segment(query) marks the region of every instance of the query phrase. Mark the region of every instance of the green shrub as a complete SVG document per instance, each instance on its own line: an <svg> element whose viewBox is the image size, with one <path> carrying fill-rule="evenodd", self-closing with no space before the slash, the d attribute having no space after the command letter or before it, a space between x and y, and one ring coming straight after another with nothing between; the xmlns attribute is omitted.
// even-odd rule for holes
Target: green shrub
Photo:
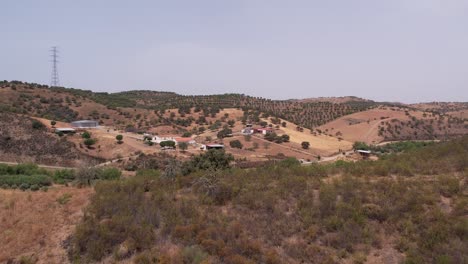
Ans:
<svg viewBox="0 0 468 264"><path fill-rule="evenodd" d="M234 141L230 141L230 145L233 149L234 148L242 149L243 145L242 144L239 140L232 140Z"/></svg>
<svg viewBox="0 0 468 264"><path fill-rule="evenodd" d="M83 143L89 148L96 143L96 139L88 138L86 138Z"/></svg>
<svg viewBox="0 0 468 264"><path fill-rule="evenodd" d="M36 185L40 187L45 186L49 186L53 183L52 182L49 176L43 175L0 175L0 186L4 185L12 186L14 185L19 186L20 189L29 189L31 185Z"/></svg>
<svg viewBox="0 0 468 264"><path fill-rule="evenodd" d="M33 120L32 123L32 128L35 129L40 130L45 128L45 125L39 121L37 120Z"/></svg>
<svg viewBox="0 0 468 264"><path fill-rule="evenodd" d="M57 199L56 201L61 205L65 205L66 204L71 200L72 196L72 194L68 193L66 193L64 194L58 198Z"/></svg>
<svg viewBox="0 0 468 264"><path fill-rule="evenodd" d="M107 167L109 168L105 168L98 170L97 177L98 179L103 180L115 180L120 179L122 173L121 172L119 169L111 167Z"/></svg>
<svg viewBox="0 0 468 264"><path fill-rule="evenodd" d="M176 143L174 141L170 141L171 140L167 141L164 141L160 142L160 146L163 147L168 147L175 148Z"/></svg>
<svg viewBox="0 0 468 264"><path fill-rule="evenodd" d="M71 181L75 180L75 171L73 170L64 169L62 170L58 170L54 172L53 177L54 182L60 184L64 184Z"/></svg>
<svg viewBox="0 0 468 264"><path fill-rule="evenodd" d="M84 132L83 132L81 136L82 136L83 139L90 139L91 137L91 133L90 133L86 131Z"/></svg>
<svg viewBox="0 0 468 264"><path fill-rule="evenodd" d="M30 184L26 183L21 183L19 187L20 190L24 191L30 188Z"/></svg>

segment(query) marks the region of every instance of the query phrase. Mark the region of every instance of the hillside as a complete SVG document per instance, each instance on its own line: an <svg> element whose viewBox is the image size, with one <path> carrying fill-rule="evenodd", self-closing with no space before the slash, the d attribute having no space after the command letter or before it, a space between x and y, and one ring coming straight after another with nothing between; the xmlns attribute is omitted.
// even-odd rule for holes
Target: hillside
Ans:
<svg viewBox="0 0 468 264"><path fill-rule="evenodd" d="M69 142L66 138L62 138L48 132L45 126L30 117L8 113L0 112L0 161L19 162L31 162L48 165L59 166L70 166L74 167L83 164L90 164L98 162L100 159L93 158L78 151L73 143Z"/></svg>
<svg viewBox="0 0 468 264"><path fill-rule="evenodd" d="M355 101L342 103L320 102L296 102L288 100L273 100L237 94L232 94L201 96L185 96L167 92L141 91L132 91L116 93L95 93L78 89L52 88L43 85L15 82L0 82L0 105L3 110L22 113L64 121L80 118L92 118L100 120L105 124L111 121L125 125L131 123L152 126L177 122L182 125L194 122L189 117L196 114L207 117L218 113L221 108L241 108L245 111L257 111L267 115L279 117L304 127L311 128L325 123L344 115L368 109L376 103L365 101ZM168 120L164 115L168 109L177 109L181 116L178 120Z"/></svg>
<svg viewBox="0 0 468 264"><path fill-rule="evenodd" d="M412 108L404 107L381 106L376 108L344 116L319 127L320 132L339 137L352 142L361 141L368 143L378 143L382 141L409 140L422 140L445 139L468 134L468 119L463 116L458 116L450 112L444 113L427 112Z"/></svg>

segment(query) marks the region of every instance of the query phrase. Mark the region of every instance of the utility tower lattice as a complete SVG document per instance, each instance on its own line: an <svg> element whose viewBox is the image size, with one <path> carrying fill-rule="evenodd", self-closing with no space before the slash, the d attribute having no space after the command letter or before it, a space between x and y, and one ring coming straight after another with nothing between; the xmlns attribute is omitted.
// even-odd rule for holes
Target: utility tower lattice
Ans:
<svg viewBox="0 0 468 264"><path fill-rule="evenodd" d="M59 79L58 70L58 66L57 66L59 61L58 60L58 48L55 46L53 46L51 50L50 49L52 60L51 59L52 64L51 83L51 87L55 87L59 86Z"/></svg>

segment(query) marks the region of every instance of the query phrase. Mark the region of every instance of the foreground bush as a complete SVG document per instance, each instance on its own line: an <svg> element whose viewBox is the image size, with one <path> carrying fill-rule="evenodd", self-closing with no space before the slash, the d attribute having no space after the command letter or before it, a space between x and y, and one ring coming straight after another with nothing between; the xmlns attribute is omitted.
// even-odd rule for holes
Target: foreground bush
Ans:
<svg viewBox="0 0 468 264"><path fill-rule="evenodd" d="M237 169L217 170L210 166L205 171L201 165L185 176L181 173L168 177L155 170L140 171L134 178L117 181L98 181L95 186L95 193L81 223L77 227L69 250L72 261L84 263L101 260L108 257L120 260L134 256L135 263L169 262L178 263L324 263L361 262L374 250L389 245L399 251L407 263L464 263L468 256L467 204L466 185L462 184L468 175L464 164L466 147L462 139L458 149L449 150L453 143L445 143L428 147L426 152L412 152L413 157L399 155L377 162L359 162L354 165L342 162L330 165L302 166L292 159L258 168L245 170ZM422 176L404 177L364 177L358 173L371 174L367 170L394 170L387 160L392 160L401 168L407 161L413 173L431 172ZM431 160L421 161L416 167L412 162L427 156L439 158L434 163L441 165L437 170L447 172L436 177ZM224 155L217 152L193 159L191 164L195 165L210 160L211 155ZM448 161L455 161L455 167L444 167ZM327 178L327 174L339 173L339 177ZM450 201L450 209L443 203L448 197ZM395 238L384 243L390 237Z"/></svg>
<svg viewBox="0 0 468 264"><path fill-rule="evenodd" d="M13 186L20 186L21 189L28 189L32 186L35 186L34 190L38 190L41 187L45 186L49 186L53 183L50 177L45 175L0 175L0 186L7 186L11 188Z"/></svg>

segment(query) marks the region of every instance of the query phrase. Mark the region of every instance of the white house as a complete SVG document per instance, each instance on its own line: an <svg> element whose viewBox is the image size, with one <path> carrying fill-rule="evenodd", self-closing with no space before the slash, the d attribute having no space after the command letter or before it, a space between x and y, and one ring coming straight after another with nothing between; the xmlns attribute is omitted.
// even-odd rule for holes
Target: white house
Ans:
<svg viewBox="0 0 468 264"><path fill-rule="evenodd" d="M157 136L153 136L151 142L158 144L164 141L171 141L175 142L176 145L183 142L191 145L196 144L196 142L193 138L187 137L177 137L169 136L163 137Z"/></svg>
<svg viewBox="0 0 468 264"><path fill-rule="evenodd" d="M154 136L151 140L151 142L156 143L154 144L158 144L164 141L172 141L176 143L177 145L177 143L174 137L166 137Z"/></svg>
<svg viewBox="0 0 468 264"><path fill-rule="evenodd" d="M273 131L273 129L268 127L266 128L257 128L256 131L257 133L261 133L261 134L265 135L269 133L272 133Z"/></svg>

